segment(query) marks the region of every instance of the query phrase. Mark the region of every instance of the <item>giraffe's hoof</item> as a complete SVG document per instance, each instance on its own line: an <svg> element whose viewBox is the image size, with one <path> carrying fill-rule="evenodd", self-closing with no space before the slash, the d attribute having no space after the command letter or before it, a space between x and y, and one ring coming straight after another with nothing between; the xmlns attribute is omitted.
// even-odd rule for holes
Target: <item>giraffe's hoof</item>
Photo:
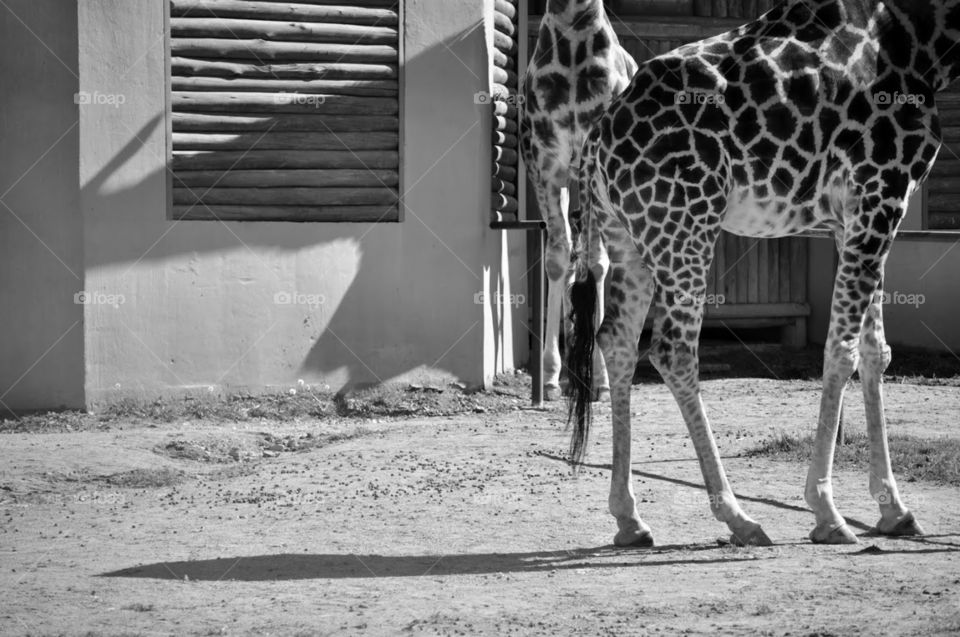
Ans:
<svg viewBox="0 0 960 637"><path fill-rule="evenodd" d="M923 530L911 512L908 512L903 518L891 525L885 524L882 518L870 532L870 535L877 535L893 537L914 536L920 536L925 534Z"/></svg>
<svg viewBox="0 0 960 637"><path fill-rule="evenodd" d="M654 546L654 540L651 532L640 529L625 529L617 533L614 539L614 545L621 548L649 548Z"/></svg>
<svg viewBox="0 0 960 637"><path fill-rule="evenodd" d="M593 402L611 402L611 396L609 388L602 388L595 391L593 395Z"/></svg>
<svg viewBox="0 0 960 637"><path fill-rule="evenodd" d="M810 533L809 537L812 542L816 544L856 544L860 541L845 523L838 526L818 526Z"/></svg>
<svg viewBox="0 0 960 637"><path fill-rule="evenodd" d="M767 535L759 524L753 527L739 532L733 532L730 537L730 543L736 546L772 546L773 542Z"/></svg>
<svg viewBox="0 0 960 637"><path fill-rule="evenodd" d="M545 399L543 400L553 402L561 399L561 389L556 386L544 386L543 394Z"/></svg>

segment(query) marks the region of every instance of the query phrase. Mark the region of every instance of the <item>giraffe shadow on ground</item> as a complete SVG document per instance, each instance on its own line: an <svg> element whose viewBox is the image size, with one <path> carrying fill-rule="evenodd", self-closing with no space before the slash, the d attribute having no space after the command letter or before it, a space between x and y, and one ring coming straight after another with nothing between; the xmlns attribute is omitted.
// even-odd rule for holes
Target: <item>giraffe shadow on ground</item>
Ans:
<svg viewBox="0 0 960 637"><path fill-rule="evenodd" d="M655 567L685 565L700 566L778 558L779 554L765 555L724 549L716 544L692 544L688 545L671 545L641 550L619 549L612 546L556 551L501 553L403 555L399 556L364 554L286 554L226 557L212 559L154 563L103 573L99 577L112 577L206 581L234 580L241 581L268 581L279 580L412 577L537 572L635 567Z"/></svg>
<svg viewBox="0 0 960 637"><path fill-rule="evenodd" d="M196 560L161 562L131 567L100 574L99 577L204 581L273 581L310 579L327 580L354 578L362 579L545 572L572 570L576 571L623 568L657 568L667 566L707 566L778 559L784 554L779 550L730 548L711 543L666 545L648 549L623 549L609 545L593 548L553 551L501 553L395 555L355 554L285 554L226 557ZM851 556L872 557L905 553L933 553L960 552L960 544L925 541L938 548L907 550L891 550L869 547L852 552ZM775 549L790 545L807 546L807 542L779 543ZM927 538L910 538L923 543Z"/></svg>

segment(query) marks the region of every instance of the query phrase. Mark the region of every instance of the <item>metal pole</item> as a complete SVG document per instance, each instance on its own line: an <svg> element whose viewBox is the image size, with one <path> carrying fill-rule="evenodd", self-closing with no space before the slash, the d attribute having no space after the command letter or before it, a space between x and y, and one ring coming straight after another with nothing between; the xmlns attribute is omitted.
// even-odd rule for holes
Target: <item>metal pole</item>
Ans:
<svg viewBox="0 0 960 637"><path fill-rule="evenodd" d="M531 305L532 341L530 355L530 366L532 386L531 399L534 407L542 407L543 399L543 360L545 292L544 275L545 232L541 231L528 232L528 257L531 261L529 271L532 277L531 286Z"/></svg>

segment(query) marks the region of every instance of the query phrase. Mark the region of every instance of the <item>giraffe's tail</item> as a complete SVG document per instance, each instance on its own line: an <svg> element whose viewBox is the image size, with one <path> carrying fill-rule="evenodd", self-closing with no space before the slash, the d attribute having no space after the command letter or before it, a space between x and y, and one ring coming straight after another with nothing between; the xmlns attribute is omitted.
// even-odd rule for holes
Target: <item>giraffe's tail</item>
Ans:
<svg viewBox="0 0 960 637"><path fill-rule="evenodd" d="M575 469L584 462L591 421L591 404L593 396L593 364L596 328L597 292L596 276L590 267L591 232L596 232L594 216L596 204L590 178L596 166L596 134L589 136L584 146L579 177L580 210L578 217L572 225L576 253L574 266L575 278L570 290L570 318L572 325L572 336L566 352L566 366L569 379L568 404L568 426L572 425L570 455Z"/></svg>
<svg viewBox="0 0 960 637"><path fill-rule="evenodd" d="M572 336L567 352L567 369L569 380L568 425L572 425L570 455L575 468L582 464L586 454L586 445L590 430L593 375L593 357L595 338L595 320L597 300L597 289L595 276L589 268L585 268L587 277L582 281L578 280L573 283L570 293Z"/></svg>

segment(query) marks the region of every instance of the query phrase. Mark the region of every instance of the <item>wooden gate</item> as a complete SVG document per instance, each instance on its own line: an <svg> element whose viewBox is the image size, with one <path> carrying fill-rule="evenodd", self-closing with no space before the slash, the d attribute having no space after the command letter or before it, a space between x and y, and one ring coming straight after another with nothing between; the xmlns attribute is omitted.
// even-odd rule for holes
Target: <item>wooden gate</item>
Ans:
<svg viewBox="0 0 960 637"><path fill-rule="evenodd" d="M807 294L808 259L808 239L801 237L777 239L753 239L721 232L716 249L716 256L708 278L705 326L730 328L781 327L782 343L799 347L806 344L806 319L810 312ZM728 31L759 15L774 3L769 0L616 0L607 3L613 25L622 44L639 63L682 45ZM543 4L532 2L529 24L529 52L534 50ZM528 217L536 204L527 197Z"/></svg>

